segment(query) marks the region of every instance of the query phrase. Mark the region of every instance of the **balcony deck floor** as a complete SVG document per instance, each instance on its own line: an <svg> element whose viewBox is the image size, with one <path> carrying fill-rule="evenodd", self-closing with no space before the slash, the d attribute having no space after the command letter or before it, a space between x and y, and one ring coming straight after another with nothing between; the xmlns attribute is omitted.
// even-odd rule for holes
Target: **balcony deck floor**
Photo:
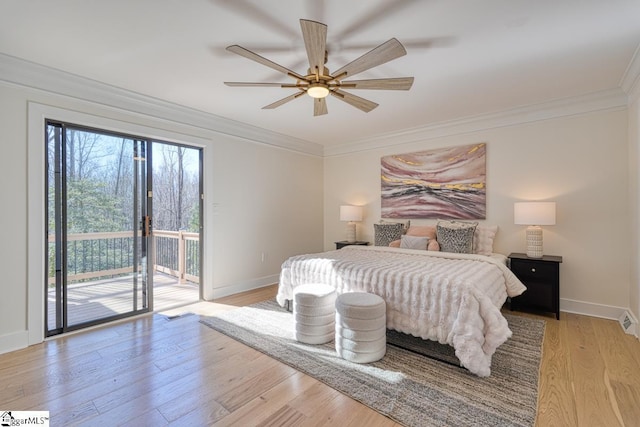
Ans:
<svg viewBox="0 0 640 427"><path fill-rule="evenodd" d="M133 308L133 301L132 280L130 276L121 278L102 280L73 284L68 287L68 325L75 325L94 320L100 319L130 312ZM153 278L154 292L154 311L160 311L175 307L192 303L199 301L199 285L190 282L179 284L177 278L161 273L156 273ZM49 289L48 300L48 323L51 330L55 324L55 292ZM138 290L138 301L141 301L142 292ZM138 309L142 308L138 304Z"/></svg>

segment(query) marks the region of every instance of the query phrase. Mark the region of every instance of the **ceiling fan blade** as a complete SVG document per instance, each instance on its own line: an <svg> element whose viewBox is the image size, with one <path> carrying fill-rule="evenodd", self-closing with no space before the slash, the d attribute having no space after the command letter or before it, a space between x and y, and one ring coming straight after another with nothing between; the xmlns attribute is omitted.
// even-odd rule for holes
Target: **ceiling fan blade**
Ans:
<svg viewBox="0 0 640 427"><path fill-rule="evenodd" d="M402 43L405 48L409 50L416 49L424 49L448 47L455 45L457 41L456 37L446 36L440 37L418 38L403 38ZM354 51L359 51L370 50L376 46L371 43L346 43L339 46L340 47L332 50L332 44L328 42L328 50L330 51L334 50L343 52ZM270 50L263 50L261 47L260 51L266 52ZM269 49L266 46L265 49ZM334 57L331 59L335 59L335 55Z"/></svg>
<svg viewBox="0 0 640 427"><path fill-rule="evenodd" d="M402 44L397 39L393 38L380 45L351 62L338 70L332 73L332 75L337 76L344 74L349 77L402 56L406 55L406 51Z"/></svg>
<svg viewBox="0 0 640 427"><path fill-rule="evenodd" d="M357 89L384 90L409 90L412 86L414 79L413 77L403 77L399 78L388 78L380 79L360 80L342 81L342 88Z"/></svg>
<svg viewBox="0 0 640 427"><path fill-rule="evenodd" d="M326 53L327 25L314 21L301 19L300 22L301 27L310 67L312 73L317 69L319 74L323 74L324 70L325 57Z"/></svg>
<svg viewBox="0 0 640 427"><path fill-rule="evenodd" d="M327 114L328 112L326 101L326 98L315 98L314 101L314 116L318 116Z"/></svg>
<svg viewBox="0 0 640 427"><path fill-rule="evenodd" d="M273 103L266 106L262 107L262 109L273 109L278 107L299 97L305 94L307 92L298 92Z"/></svg>
<svg viewBox="0 0 640 427"><path fill-rule="evenodd" d="M339 99L365 112L369 112L377 107L379 105L376 103L349 93L338 90L329 92L334 96Z"/></svg>
<svg viewBox="0 0 640 427"><path fill-rule="evenodd" d="M231 45L226 48L226 50L237 54L246 58L254 61L271 68L284 74L294 77L298 79L303 79L303 77L291 70L265 58L257 54L238 45Z"/></svg>

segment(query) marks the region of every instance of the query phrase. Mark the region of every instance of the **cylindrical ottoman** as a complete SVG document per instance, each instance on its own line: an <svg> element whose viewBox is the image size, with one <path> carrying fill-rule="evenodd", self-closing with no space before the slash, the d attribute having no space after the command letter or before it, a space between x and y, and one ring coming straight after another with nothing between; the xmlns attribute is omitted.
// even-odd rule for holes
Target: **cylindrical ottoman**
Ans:
<svg viewBox="0 0 640 427"><path fill-rule="evenodd" d="M377 295L363 292L355 292L338 295L335 305L336 310L335 339L336 350L339 356L346 360L358 363L370 363L381 359L386 354L386 305L384 300Z"/></svg>
<svg viewBox="0 0 640 427"><path fill-rule="evenodd" d="M315 283L313 284L304 284L294 288L293 293L294 336L297 341L309 344L323 344L333 340L335 331L335 303L337 295L334 288L328 285Z"/></svg>

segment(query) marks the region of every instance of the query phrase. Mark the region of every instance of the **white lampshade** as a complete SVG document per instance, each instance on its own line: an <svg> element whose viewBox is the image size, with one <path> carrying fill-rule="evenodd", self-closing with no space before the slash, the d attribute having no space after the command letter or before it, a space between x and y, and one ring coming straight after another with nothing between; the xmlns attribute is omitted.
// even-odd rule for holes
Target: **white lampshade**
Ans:
<svg viewBox="0 0 640 427"><path fill-rule="evenodd" d="M361 206L344 205L340 207L340 220L348 222L346 229L347 239L348 242L356 242L356 226L355 221L362 221L363 210Z"/></svg>
<svg viewBox="0 0 640 427"><path fill-rule="evenodd" d="M361 206L344 205L340 207L340 221L362 221L363 210Z"/></svg>
<svg viewBox="0 0 640 427"><path fill-rule="evenodd" d="M556 225L556 202L516 202L514 205L514 223L518 225L528 225L526 232L527 256L531 258L543 258L543 238L541 225Z"/></svg>
<svg viewBox="0 0 640 427"><path fill-rule="evenodd" d="M514 205L514 223L518 225L556 225L556 202L516 202Z"/></svg>

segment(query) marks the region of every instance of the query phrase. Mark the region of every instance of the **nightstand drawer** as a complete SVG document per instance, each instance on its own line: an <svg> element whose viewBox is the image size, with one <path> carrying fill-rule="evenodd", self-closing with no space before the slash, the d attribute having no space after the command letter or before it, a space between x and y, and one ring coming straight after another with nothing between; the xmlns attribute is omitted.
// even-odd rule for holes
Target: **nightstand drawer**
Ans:
<svg viewBox="0 0 640 427"><path fill-rule="evenodd" d="M559 272L558 263L546 263L534 261L520 260L515 260L511 259L511 270L522 280L546 280L555 278Z"/></svg>
<svg viewBox="0 0 640 427"><path fill-rule="evenodd" d="M522 295L511 298L511 309L529 309L554 312L558 320L560 313L559 286L559 265L562 261L562 257L558 256L544 256L541 258L530 258L526 254L518 253L513 253L509 255L511 270L526 287L527 289Z"/></svg>

